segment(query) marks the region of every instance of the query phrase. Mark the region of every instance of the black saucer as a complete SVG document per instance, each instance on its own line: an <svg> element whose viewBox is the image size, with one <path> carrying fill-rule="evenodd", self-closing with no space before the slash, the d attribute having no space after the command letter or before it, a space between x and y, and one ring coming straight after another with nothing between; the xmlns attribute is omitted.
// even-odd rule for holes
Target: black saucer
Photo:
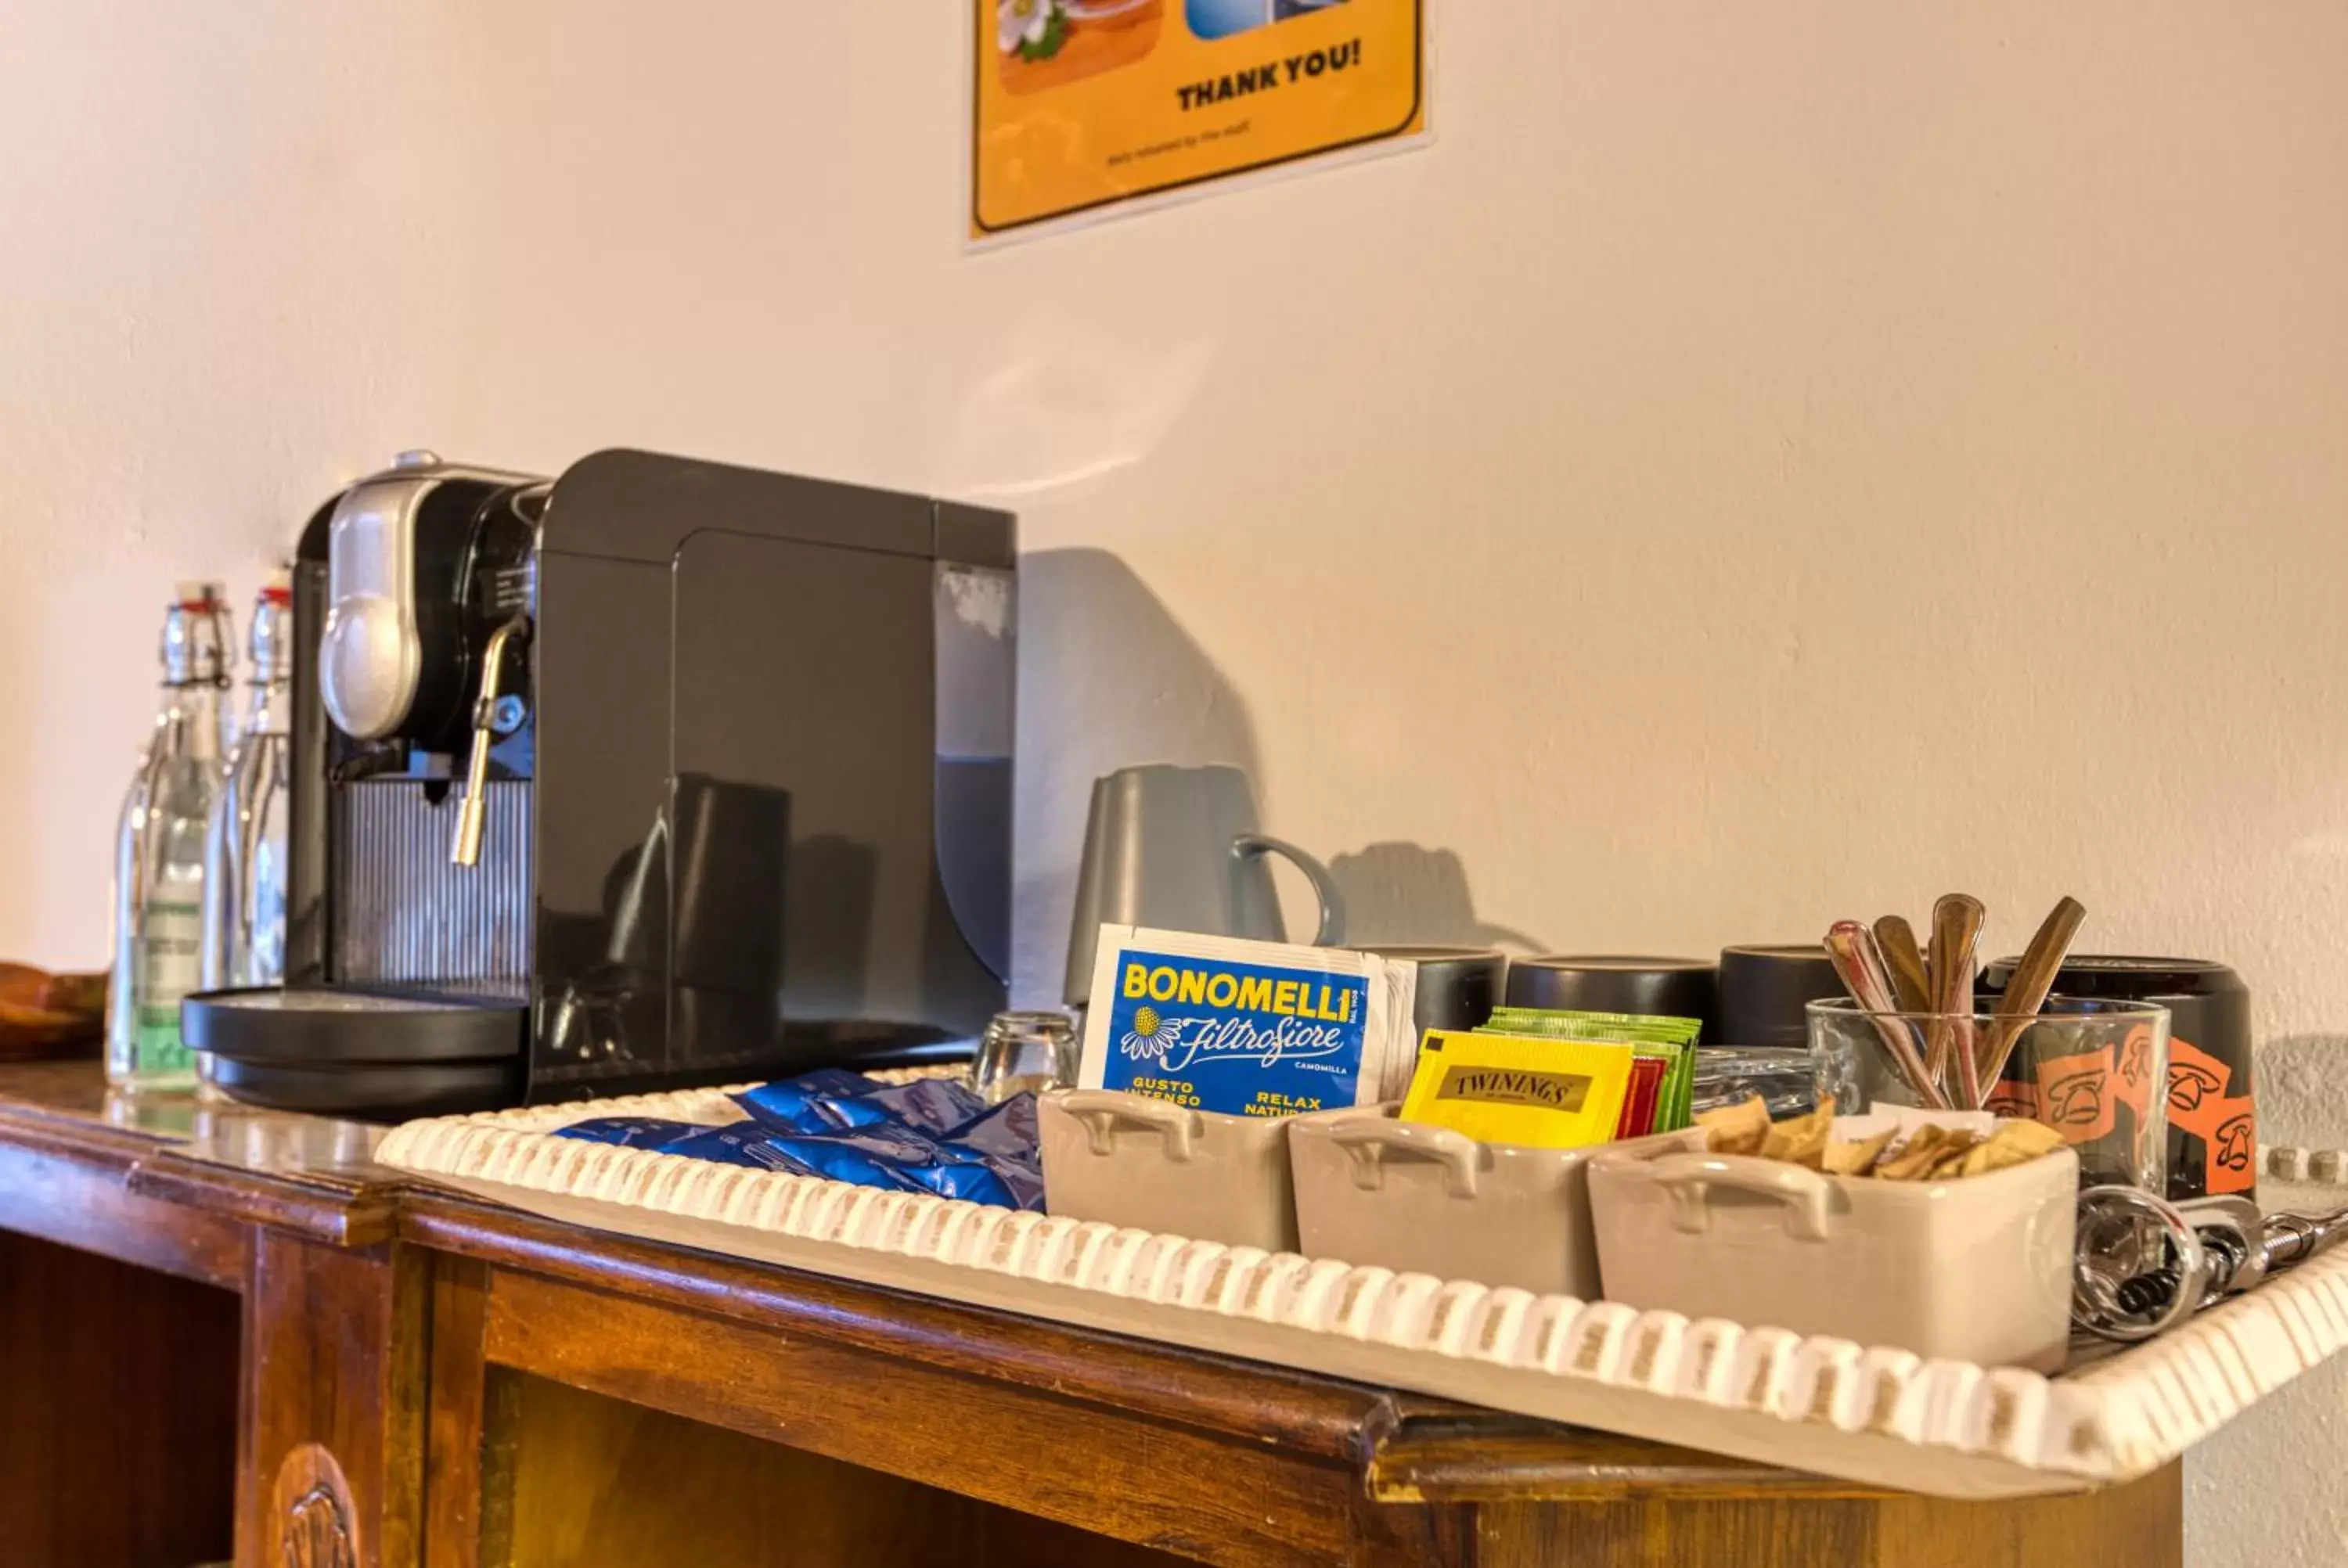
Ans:
<svg viewBox="0 0 2348 1568"><path fill-rule="evenodd" d="M528 1008L516 1002L404 996L342 989L261 988L196 993L182 1002L182 1036L192 1049L211 1054L217 1085L239 1101L266 1108L348 1117L402 1117L492 1109L519 1102L525 1082Z"/></svg>
<svg viewBox="0 0 2348 1568"><path fill-rule="evenodd" d="M388 1064L343 1063L304 1066L273 1062L247 1062L215 1055L214 1083L241 1102L266 1109L352 1119L389 1121L499 1109L520 1102L524 1084L521 1058L487 1063L435 1061Z"/></svg>
<svg viewBox="0 0 2348 1568"><path fill-rule="evenodd" d="M529 1009L520 1003L417 997L343 989L255 988L195 993L182 1001L182 1032L189 1046L223 1060L318 1065L329 1062L388 1064L424 1061L480 1061L522 1055Z"/></svg>

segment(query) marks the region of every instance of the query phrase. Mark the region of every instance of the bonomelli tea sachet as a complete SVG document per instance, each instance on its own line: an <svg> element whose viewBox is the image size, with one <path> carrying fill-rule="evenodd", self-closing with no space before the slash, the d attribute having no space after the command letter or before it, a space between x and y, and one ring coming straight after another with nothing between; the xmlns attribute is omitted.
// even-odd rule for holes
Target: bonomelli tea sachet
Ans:
<svg viewBox="0 0 2348 1568"><path fill-rule="evenodd" d="M1107 925L1099 936L1079 1079L1084 1087L1127 1091L1207 1111L1253 1116L1278 1116L1369 1103L1396 1096L1406 1083L1416 1042L1411 1023L1416 967L1352 951Z"/></svg>

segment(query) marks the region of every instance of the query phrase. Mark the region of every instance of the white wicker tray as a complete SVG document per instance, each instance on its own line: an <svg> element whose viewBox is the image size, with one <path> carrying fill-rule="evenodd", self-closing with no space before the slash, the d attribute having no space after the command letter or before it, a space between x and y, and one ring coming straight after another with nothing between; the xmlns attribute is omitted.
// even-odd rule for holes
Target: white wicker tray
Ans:
<svg viewBox="0 0 2348 1568"><path fill-rule="evenodd" d="M551 1130L587 1117L636 1113L716 1123L741 1116L719 1089L407 1122L382 1142L378 1160L543 1215L613 1231L1858 1481L1952 1497L1990 1498L2079 1491L2153 1471L2267 1394L2348 1344L2348 1249L2321 1257L2158 1339L2059 1377L1920 1358L1904 1351L1653 1311L1317 1260L551 1136Z"/></svg>

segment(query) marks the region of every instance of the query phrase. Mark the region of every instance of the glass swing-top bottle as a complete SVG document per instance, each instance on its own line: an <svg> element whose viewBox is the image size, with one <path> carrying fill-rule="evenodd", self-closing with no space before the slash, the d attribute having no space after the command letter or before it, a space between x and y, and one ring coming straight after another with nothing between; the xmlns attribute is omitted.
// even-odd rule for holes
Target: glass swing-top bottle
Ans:
<svg viewBox="0 0 2348 1568"><path fill-rule="evenodd" d="M287 886L287 825L290 807L288 763L293 636L290 574L282 569L273 573L256 599L250 630L251 698L240 737L230 752L226 783L211 809L205 845L201 979L202 989L278 986L284 974ZM195 1067L201 1081L210 1083L210 1058L199 1053Z"/></svg>
<svg viewBox="0 0 2348 1568"><path fill-rule="evenodd" d="M229 682L230 626L220 584L186 581L166 616L162 640L163 698L144 759L125 803L118 829L114 884L114 964L108 995L107 1069L109 1084L120 1090L180 1090L195 1085L194 1062L180 1034L180 1001L200 984L206 835L211 811L222 784L223 692Z"/></svg>

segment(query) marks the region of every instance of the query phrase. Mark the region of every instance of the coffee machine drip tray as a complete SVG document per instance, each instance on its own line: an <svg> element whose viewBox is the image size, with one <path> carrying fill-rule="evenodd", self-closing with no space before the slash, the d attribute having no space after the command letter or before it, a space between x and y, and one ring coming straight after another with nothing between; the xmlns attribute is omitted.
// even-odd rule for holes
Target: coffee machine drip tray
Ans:
<svg viewBox="0 0 2348 1568"><path fill-rule="evenodd" d="M392 995L345 989L267 988L197 993L182 1003L183 1035L191 1048L212 1055L216 1082L240 1101L267 1108L340 1116L398 1118L492 1108L514 1102L524 1079L529 1009L519 1002Z"/></svg>

